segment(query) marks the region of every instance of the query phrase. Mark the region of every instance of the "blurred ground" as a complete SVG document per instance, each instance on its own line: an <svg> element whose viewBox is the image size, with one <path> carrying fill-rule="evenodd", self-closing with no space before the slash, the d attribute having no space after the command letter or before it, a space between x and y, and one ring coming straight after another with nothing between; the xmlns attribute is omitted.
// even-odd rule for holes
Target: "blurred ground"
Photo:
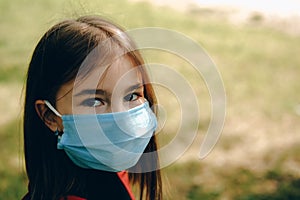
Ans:
<svg viewBox="0 0 300 200"><path fill-rule="evenodd" d="M207 12L214 12L220 17L224 17L228 20L234 24L243 24L247 23L250 19L258 21L268 26L282 30L292 34L300 34L300 1L295 0L279 1L281 0L270 1L272 0L262 1L256 0L252 1L230 0L185 0L187 1L182 0L178 1L174 0L148 0L149 4L150 3L158 7L169 7L178 11L183 12L196 12L200 10ZM129 0L133 2L138 2L147 1L147 0Z"/></svg>

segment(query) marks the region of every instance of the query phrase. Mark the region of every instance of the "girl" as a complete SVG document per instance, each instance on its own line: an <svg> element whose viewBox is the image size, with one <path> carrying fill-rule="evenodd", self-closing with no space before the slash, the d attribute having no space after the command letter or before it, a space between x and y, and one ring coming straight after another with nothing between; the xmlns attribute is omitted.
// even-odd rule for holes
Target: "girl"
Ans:
<svg viewBox="0 0 300 200"><path fill-rule="evenodd" d="M156 140L154 132L156 127L155 109L151 110L156 105L156 98L144 67L144 61L131 40L122 29L108 21L96 16L85 16L74 20L67 20L55 25L42 37L34 51L29 67L27 75L24 116L24 137L26 168L29 181L28 192L23 199L28 200L38 200L49 199L53 200L134 199L130 184L138 186L139 194L139 199L162 199L161 179L158 161Z"/></svg>

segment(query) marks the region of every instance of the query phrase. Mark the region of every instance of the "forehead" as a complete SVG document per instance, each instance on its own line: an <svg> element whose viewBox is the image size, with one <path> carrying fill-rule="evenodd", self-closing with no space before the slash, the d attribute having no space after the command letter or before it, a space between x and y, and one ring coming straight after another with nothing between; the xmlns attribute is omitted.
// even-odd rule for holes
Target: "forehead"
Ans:
<svg viewBox="0 0 300 200"><path fill-rule="evenodd" d="M142 78L140 70L139 72L139 67L135 66L134 64L129 57L124 57L124 56L114 61L111 65L106 68L99 69L100 71L98 74L97 86L94 86L98 89L101 89L111 93L114 91L125 89L133 85L133 84L142 83Z"/></svg>
<svg viewBox="0 0 300 200"><path fill-rule="evenodd" d="M106 66L98 66L96 67L83 77L76 79L70 82L63 85L60 89L57 94L58 99L63 96L69 96L69 95L73 96L82 91L87 89L91 90L92 89L101 89L107 92L111 93L117 90L125 89L133 84L140 83L142 84L142 76L138 66L135 66L134 62L127 56L123 56L114 60L110 65Z"/></svg>

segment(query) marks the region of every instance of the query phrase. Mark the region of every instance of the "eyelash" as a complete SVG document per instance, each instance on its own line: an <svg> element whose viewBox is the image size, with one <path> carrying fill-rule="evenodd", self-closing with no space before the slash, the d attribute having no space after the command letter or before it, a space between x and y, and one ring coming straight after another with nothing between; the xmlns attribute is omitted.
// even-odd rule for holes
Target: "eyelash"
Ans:
<svg viewBox="0 0 300 200"><path fill-rule="evenodd" d="M86 106L93 107L101 106L105 104L103 99L99 98L92 98L88 99L82 102L82 105ZM137 92L134 92L129 94L124 97L124 101L135 101L139 99L141 96L142 98L142 94L141 94ZM132 99L132 96L135 95L137 96L136 99ZM96 105L96 101L99 101L100 104L98 105Z"/></svg>
<svg viewBox="0 0 300 200"><path fill-rule="evenodd" d="M132 93L131 93L125 96L124 99L126 101L135 101L139 99L142 95L140 93L134 92ZM138 97L134 100L130 100L132 96L132 95L136 95Z"/></svg>
<svg viewBox="0 0 300 200"><path fill-rule="evenodd" d="M86 106L93 107L104 105L104 100L99 98L91 98L89 99L88 99L82 102L82 105ZM97 100L98 102L99 100L100 105L95 105Z"/></svg>

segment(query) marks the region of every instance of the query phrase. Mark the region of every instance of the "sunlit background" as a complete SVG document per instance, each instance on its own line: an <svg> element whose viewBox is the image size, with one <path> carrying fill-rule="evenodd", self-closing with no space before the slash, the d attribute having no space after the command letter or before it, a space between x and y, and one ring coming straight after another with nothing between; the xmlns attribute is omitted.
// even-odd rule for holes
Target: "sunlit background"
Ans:
<svg viewBox="0 0 300 200"><path fill-rule="evenodd" d="M195 141L183 155L171 165L163 169L164 179L165 199L181 200L186 199L258 200L273 199L300 199L300 86L299 82L300 68L300 1L222 1L218 0L208 1L182 1L168 0L164 1L118 0L65 1L55 0L0 0L0 133L0 199L20 199L27 191L27 181L24 168L22 128L21 124L23 99L22 92L26 71L33 50L39 39L50 26L63 19L88 14L99 14L107 17L128 29L156 26L171 29L182 33L198 42L206 51L214 62L222 75L227 97L227 111L226 120L221 137L212 152L203 161L198 158L200 146L210 121L210 99L203 79L194 73L193 68L187 63L174 55L164 52L147 50L143 52L147 61L166 64L183 74L190 82L198 98L201 119ZM160 137L161 145L166 145L175 135L180 115L178 100L165 88L156 86L159 102L166 111L167 121L163 132ZM191 118L191 127L194 122Z"/></svg>

